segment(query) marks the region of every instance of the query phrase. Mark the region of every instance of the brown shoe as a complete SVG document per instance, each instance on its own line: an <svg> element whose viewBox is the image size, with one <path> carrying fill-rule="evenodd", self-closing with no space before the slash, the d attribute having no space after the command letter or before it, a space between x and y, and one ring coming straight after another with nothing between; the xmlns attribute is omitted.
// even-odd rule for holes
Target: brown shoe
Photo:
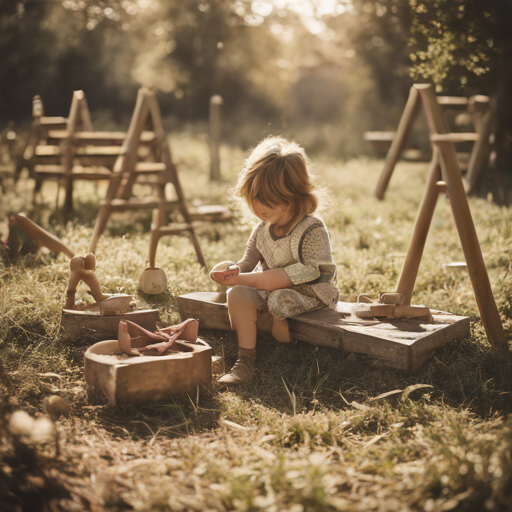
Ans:
<svg viewBox="0 0 512 512"><path fill-rule="evenodd" d="M228 385L240 384L249 381L252 377L254 373L254 369L256 354L256 349L249 349L239 348L238 353L238 358L235 364L232 368L229 374L227 374L220 378L218 382L221 384Z"/></svg>

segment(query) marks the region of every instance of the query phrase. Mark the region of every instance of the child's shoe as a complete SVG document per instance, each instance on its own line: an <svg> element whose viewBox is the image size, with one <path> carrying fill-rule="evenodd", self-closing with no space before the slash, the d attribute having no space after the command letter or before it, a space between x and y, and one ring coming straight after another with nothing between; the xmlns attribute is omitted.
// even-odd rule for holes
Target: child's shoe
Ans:
<svg viewBox="0 0 512 512"><path fill-rule="evenodd" d="M238 358L230 373L225 375L219 379L219 383L226 385L240 384L248 381L253 377L256 355L256 349L252 349L238 348Z"/></svg>

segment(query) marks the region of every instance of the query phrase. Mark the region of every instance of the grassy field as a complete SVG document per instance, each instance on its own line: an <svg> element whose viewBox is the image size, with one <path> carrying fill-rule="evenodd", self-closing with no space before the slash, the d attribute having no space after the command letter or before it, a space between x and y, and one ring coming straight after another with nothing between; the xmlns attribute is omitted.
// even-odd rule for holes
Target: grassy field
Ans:
<svg viewBox="0 0 512 512"><path fill-rule="evenodd" d="M214 383L198 397L139 407L108 407L104 396L86 389L83 374L84 341L64 341L58 329L68 276L68 260L63 256L28 256L13 263L0 262L0 510L210 511L225 510L262 511L503 511L512 509L512 376L510 359L494 355L486 339L467 274L444 274L442 263L464 260L448 202L440 199L417 281L414 302L471 317L471 336L438 349L419 374L413 376L385 367L370 358L303 344L282 345L264 340L259 344L255 378L245 386L226 392ZM328 193L327 206L322 214L330 230L341 298L353 302L359 294L394 290L425 182L428 164L399 163L384 202L377 202L372 193L383 162L370 160L338 161L314 158L317 177ZM156 263L167 270L169 287L161 296L139 296L136 283L147 261L149 216L117 215L97 247L97 273L106 292L132 293L142 303L160 308L162 321L174 324L179 318L175 299L184 292L216 289L197 263L190 242L182 237L162 238ZM512 211L483 200L469 201L508 341L512 340ZM244 157L242 150L223 147L224 182L213 185L208 182L208 149L203 138L185 134L170 141L189 202L223 203ZM86 251L99 201L96 185L82 184L76 196L77 218L64 224L54 212L56 188L48 183L43 189L43 203L31 213L79 254ZM58 421L58 454L54 442L41 443L11 434L7 426L10 413L20 409L37 418L45 412L45 399L55 394L67 399L72 413ZM200 243L209 265L241 256L253 221L242 219L234 225L215 225L199 230ZM0 221L9 210L28 211L32 182L25 177L0 199ZM203 331L199 332L230 365L236 356L236 338L229 332ZM417 391L391 405L386 402L369 405L369 399L382 393L419 384L431 385L422 394Z"/></svg>

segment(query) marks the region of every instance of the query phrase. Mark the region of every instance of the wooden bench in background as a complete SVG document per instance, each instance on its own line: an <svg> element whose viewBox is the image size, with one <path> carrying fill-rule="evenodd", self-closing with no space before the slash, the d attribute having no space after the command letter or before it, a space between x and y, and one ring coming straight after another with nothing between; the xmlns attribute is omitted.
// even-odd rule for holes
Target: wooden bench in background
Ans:
<svg viewBox="0 0 512 512"><path fill-rule="evenodd" d="M470 98L463 97L437 96L437 102L445 122L450 113L455 114L467 113L471 120L475 131L473 132L457 133L452 130L449 134L452 138L451 142L465 145L464 151L456 152L460 170L467 171L469 177L476 176L475 164L481 160L477 157L482 151L480 140L486 137L484 133L489 122L490 100L489 96L477 95ZM391 132L367 132L364 137L378 144L389 144L384 167L375 190L375 194L378 199L383 199L396 164L403 153L409 136L420 109L421 101L417 89L413 85L397 130L392 138ZM386 134L379 142L378 135L369 135L373 133L382 133ZM429 159L433 158L430 153Z"/></svg>

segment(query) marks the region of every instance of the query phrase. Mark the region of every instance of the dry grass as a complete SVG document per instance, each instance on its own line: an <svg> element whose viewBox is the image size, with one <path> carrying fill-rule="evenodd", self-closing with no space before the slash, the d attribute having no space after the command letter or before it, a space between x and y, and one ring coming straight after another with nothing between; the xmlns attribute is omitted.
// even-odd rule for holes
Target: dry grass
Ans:
<svg viewBox="0 0 512 512"><path fill-rule="evenodd" d="M67 259L29 256L13 264L0 263L0 438L0 502L5 510L156 510L263 510L268 511L401 510L510 510L512 481L512 374L510 361L494 357L486 340L467 275L444 275L441 264L463 259L448 204L440 200L417 282L415 301L472 317L472 336L439 349L417 377L381 366L371 359L307 345L259 344L256 376L252 382L234 391L222 391L215 383L198 397L135 408L109 408L103 396L86 389L83 377L83 352L88 344L78 340L72 345L60 337L59 320L67 282ZM330 230L342 297L353 301L357 294L392 290L396 283L425 181L426 164L399 164L385 202L377 202L371 195L383 162L361 160L346 162L318 159L316 173L330 191L331 205L323 214ZM136 284L147 259L149 218L125 215L113 219L97 250L99 276L107 292L137 293ZM510 341L512 324L511 228L512 212L481 200L470 201L499 310ZM208 152L203 139L184 135L171 140L188 199L222 203L244 156L241 151L223 147L225 181L212 187L207 180ZM188 240L174 237L161 240L156 262L168 271L169 289L159 297L143 296L139 300L159 308L163 321L177 322L176 297L184 292L215 289L197 263ZM66 398L72 408L70 416L58 422L59 452L56 456L54 443L39 446L10 434L6 422L11 411L21 409L36 417L44 413L44 399L54 393ZM85 251L99 199L94 185L81 187L76 219L65 224L52 212L56 188L44 185L47 203L34 212L77 252ZM217 225L198 232L208 264L241 256L252 225L245 221L233 226ZM236 343L233 333L202 331L216 354L224 355L229 365L235 357ZM3 195L0 214L28 208L30 180L18 182L17 193ZM386 402L369 405L368 398L421 383L433 386L415 392L392 406Z"/></svg>

